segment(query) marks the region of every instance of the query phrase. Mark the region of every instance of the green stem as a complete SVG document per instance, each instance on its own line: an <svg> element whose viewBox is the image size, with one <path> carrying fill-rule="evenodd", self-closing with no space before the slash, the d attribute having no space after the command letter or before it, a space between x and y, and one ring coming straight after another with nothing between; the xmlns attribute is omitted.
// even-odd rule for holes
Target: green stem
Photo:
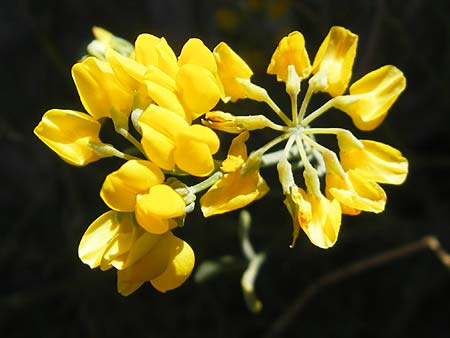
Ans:
<svg viewBox="0 0 450 338"><path fill-rule="evenodd" d="M296 122L298 121L302 121L304 116L306 112L307 106L308 106L313 93L313 90L311 86L309 86L306 93L301 105ZM304 125L306 125L305 123Z"/></svg>
<svg viewBox="0 0 450 338"><path fill-rule="evenodd" d="M293 123L284 113L268 95L267 96L264 102L269 105L269 106L283 121L287 126L293 126Z"/></svg>
<svg viewBox="0 0 450 338"><path fill-rule="evenodd" d="M145 152L140 142L124 128L118 128L116 131L126 139L138 149L141 153L145 155Z"/></svg>
<svg viewBox="0 0 450 338"><path fill-rule="evenodd" d="M188 188L191 193L193 194L197 194L197 193L207 189L217 182L219 179L223 177L223 173L221 171L217 171L209 177L203 181L195 185Z"/></svg>
<svg viewBox="0 0 450 338"><path fill-rule="evenodd" d="M314 120L325 112L332 107L333 107L333 100L330 100L327 102L319 108L310 114L305 118L302 121L300 118L301 124L300 122L301 126L305 127L311 123Z"/></svg>

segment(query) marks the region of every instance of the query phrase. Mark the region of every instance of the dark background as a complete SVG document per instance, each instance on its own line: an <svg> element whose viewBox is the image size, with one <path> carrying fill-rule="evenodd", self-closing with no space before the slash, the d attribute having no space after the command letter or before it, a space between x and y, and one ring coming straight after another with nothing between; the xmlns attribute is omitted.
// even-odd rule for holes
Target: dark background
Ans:
<svg viewBox="0 0 450 338"><path fill-rule="evenodd" d="M241 1L197 0L191 1L20 0L0 2L0 151L2 162L0 169L0 337L258 337L269 331L275 321L308 285L322 275L363 258L418 240L428 234L436 235L446 249L450 249L449 195L450 141L450 3L444 0L348 1L315 0L303 1ZM220 41L226 41L245 58L256 74L256 82L281 93L275 100L288 105L287 98L273 78L263 74L280 37L294 30L303 31L311 59L331 25L343 25L360 36L354 79L385 64L393 64L403 70L408 80L407 89L393 107L386 121L375 131L361 136L382 141L401 149L411 163L407 183L398 187L385 186L389 199L385 213L344 218L338 243L331 250L322 250L311 245L303 234L294 249L289 249L291 225L276 178L276 170L262 171L273 189L269 196L248 207L253 216L252 239L258 251L270 246L270 253L255 286L264 304L264 310L255 316L248 311L242 298L239 283L242 270L237 269L198 285L192 277L183 287L162 295L147 285L126 299L116 292L114 272L92 271L77 258L78 242L87 226L106 209L98 195L104 176L118 164L108 159L81 169L66 165L31 133L46 110L54 107L82 110L69 69L85 52L85 47L92 38L90 28L94 25L102 26L132 42L139 33L146 32L165 37L177 53L189 37L200 37L211 49ZM287 326L283 336L322 337L450 337L450 273L429 250L424 250L351 277L322 289ZM189 217L182 236L194 249L198 265L206 259L216 259L226 254L241 255L236 234L238 211L227 215L204 220L195 213ZM265 113L264 105L257 105L258 110L251 113ZM348 118L336 113L341 121Z"/></svg>

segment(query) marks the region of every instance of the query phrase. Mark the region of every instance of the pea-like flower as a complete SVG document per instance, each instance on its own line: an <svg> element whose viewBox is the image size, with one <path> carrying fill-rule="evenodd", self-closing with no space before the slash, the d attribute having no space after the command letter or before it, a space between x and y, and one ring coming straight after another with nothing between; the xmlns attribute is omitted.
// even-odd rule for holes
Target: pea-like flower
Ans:
<svg viewBox="0 0 450 338"><path fill-rule="evenodd" d="M142 145L149 159L165 170L172 170L176 167L186 172L195 176L208 176L214 169L214 162L212 156L218 151L220 144L219 139L213 130L201 125L190 125L181 117L177 114L169 110L159 106L152 104L139 116L139 125L142 131Z"/></svg>
<svg viewBox="0 0 450 338"><path fill-rule="evenodd" d="M269 189L265 181L259 173L259 168L255 168L243 174L241 171L242 166L247 159L247 149L245 143L249 136L248 132L244 132L234 138L230 147L227 158L222 163L221 169L225 175L220 179L201 197L200 201L202 212L205 217L224 213L241 208L264 196Z"/></svg>
<svg viewBox="0 0 450 338"><path fill-rule="evenodd" d="M205 46L201 40L194 38L188 40L183 47L178 59L164 38L159 38L149 34L140 34L136 40L135 45L135 59L125 57L112 50L106 52L107 58L118 78L131 90L140 94L142 101L148 99L152 102L162 107L173 111L177 113L190 123L194 119L202 115L213 108L224 94L222 85L218 77L217 66L212 52Z"/></svg>
<svg viewBox="0 0 450 338"><path fill-rule="evenodd" d="M132 214L113 211L108 211L95 220L88 228L80 241L78 252L81 260L92 268L100 267L103 271L114 267L117 271L117 286L119 293L126 296L132 293L146 282L150 282L157 290L164 292L177 288L188 278L193 268L195 259L193 251L187 243L173 235L170 231L162 234L154 234L147 232L137 224Z"/></svg>
<svg viewBox="0 0 450 338"><path fill-rule="evenodd" d="M72 165L83 166L95 161L103 157L111 156L96 150L95 146L100 147L103 145L99 138L100 124L96 119L84 113L71 110L52 109L46 112L38 125L34 130L35 135L65 161Z"/></svg>
<svg viewBox="0 0 450 338"><path fill-rule="evenodd" d="M108 175L105 180L101 189L100 195L104 202L112 209L119 212L135 212L136 220L146 231L157 234L164 233L178 225L176 219L185 215L185 203L181 196L173 190L170 186L163 184L164 176L160 168L151 162L138 160L129 160L116 171Z"/></svg>

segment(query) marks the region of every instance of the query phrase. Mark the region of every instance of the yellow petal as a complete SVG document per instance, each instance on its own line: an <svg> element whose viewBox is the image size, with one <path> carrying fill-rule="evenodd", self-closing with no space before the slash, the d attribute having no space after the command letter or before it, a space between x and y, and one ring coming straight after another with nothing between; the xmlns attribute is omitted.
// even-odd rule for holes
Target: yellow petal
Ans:
<svg viewBox="0 0 450 338"><path fill-rule="evenodd" d="M177 60L176 56L164 38L158 38L149 34L140 34L136 40L135 45L135 50L136 60L146 66L152 65L158 68L171 77L174 78L178 70Z"/></svg>
<svg viewBox="0 0 450 338"><path fill-rule="evenodd" d="M160 292L165 292L179 287L185 282L192 272L195 262L195 256L193 251L189 244L174 236L172 236L170 246L171 248L171 255L170 262L165 270L161 275L151 280L151 284ZM166 245L169 245L167 242Z"/></svg>
<svg viewBox="0 0 450 338"><path fill-rule="evenodd" d="M387 65L369 73L353 84L350 88L350 95L337 98L334 106L348 114L352 119L356 127L362 130L372 130L379 126L385 118L389 109L406 87L406 80L402 72L397 68L393 66Z"/></svg>
<svg viewBox="0 0 450 338"><path fill-rule="evenodd" d="M269 188L263 178L260 176L258 171L253 171L244 176L240 174L240 171L230 173L226 174L211 187L200 199L201 209L204 217L207 217L218 214L222 214L230 211L239 209L249 204L258 199L262 198L269 190Z"/></svg>
<svg viewBox="0 0 450 338"><path fill-rule="evenodd" d="M145 124L141 124L142 136L141 143L146 154L149 159L161 168L166 170L170 170L174 169L175 165L173 154L175 147L173 139L169 137L155 129Z"/></svg>
<svg viewBox="0 0 450 338"><path fill-rule="evenodd" d="M129 213L117 213L116 218L119 224L118 229L117 235L113 237L107 245L103 254L101 265L100 268L103 265L113 266L112 262L119 257L126 256L136 240L136 232L141 228L135 224L133 214Z"/></svg>
<svg viewBox="0 0 450 338"><path fill-rule="evenodd" d="M129 160L116 171L108 175L105 180L101 189L100 195L104 202L113 210L124 212L133 212L136 204L136 199L138 195L147 193L152 186L162 183L164 180L164 175L160 169L154 164L149 161L139 160Z"/></svg>
<svg viewBox="0 0 450 338"><path fill-rule="evenodd" d="M135 57L136 61L145 66L153 65L154 66L158 66L159 56L156 47L159 42L160 42L160 38L150 34L140 34L137 38L135 42Z"/></svg>
<svg viewBox="0 0 450 338"><path fill-rule="evenodd" d="M176 147L174 153L175 164L181 169L195 176L208 176L214 169L214 163L212 155L218 151L220 144L220 142L215 132L208 128L200 125L192 125L176 135Z"/></svg>
<svg viewBox="0 0 450 338"><path fill-rule="evenodd" d="M210 110L216 105L221 95L220 89L217 80L211 72L205 68L194 64L186 64L179 68L176 78L176 82L179 96L185 108L191 113L192 119L196 118Z"/></svg>
<svg viewBox="0 0 450 338"><path fill-rule="evenodd" d="M121 231L122 220L124 220L121 215L114 211L110 211L103 214L94 221L88 228L81 239L78 249L78 255L82 262L88 265L92 268L99 266L105 251L108 245ZM125 221L125 226L129 225Z"/></svg>
<svg viewBox="0 0 450 338"><path fill-rule="evenodd" d="M313 86L315 91L321 91L329 93L332 97L342 95L345 91L351 78L353 65L356 54L358 36L343 27L335 26L330 29L327 36L321 45L315 57L312 68L312 72L314 75L309 82Z"/></svg>
<svg viewBox="0 0 450 338"><path fill-rule="evenodd" d="M138 120L141 126L144 124L153 128L168 137L172 139L179 133L186 130L190 125L178 114L166 108L151 104L140 116Z"/></svg>
<svg viewBox="0 0 450 338"><path fill-rule="evenodd" d="M90 146L90 143L101 144L99 137L101 125L93 118L85 113L69 110L52 109L45 113L41 121L34 130L35 135L51 149L55 152L65 161L73 165L80 166L84 166L105 156L98 153Z"/></svg>
<svg viewBox="0 0 450 338"><path fill-rule="evenodd" d="M175 80L162 71L158 68L152 65L148 65L146 69L145 75L145 79L153 82L173 92L177 91L176 90L176 85Z"/></svg>
<svg viewBox="0 0 450 338"><path fill-rule="evenodd" d="M111 261L111 263L117 270L122 270L132 265L138 261L148 253L159 242L161 235L155 234L150 233L146 231L140 226L134 226L134 239L131 246L129 250L126 254L116 258Z"/></svg>
<svg viewBox="0 0 450 338"><path fill-rule="evenodd" d="M142 113L138 120L140 126L142 130L143 137L141 142L148 158L160 167L166 170L172 170L175 165L173 154L175 147L175 138L177 134L189 127L188 123L179 115L167 109L152 104Z"/></svg>
<svg viewBox="0 0 450 338"><path fill-rule="evenodd" d="M293 224L293 237L291 247L294 246L299 234L300 229L307 226L312 218L311 203L304 198L305 194L303 190L295 186L290 189L289 195L288 193L284 201L283 201L287 208L291 216Z"/></svg>
<svg viewBox="0 0 450 338"><path fill-rule="evenodd" d="M319 197L319 198L309 194L303 194L303 198L311 203L311 213L312 217L310 221L301 226L302 228L312 243L317 246L325 249L333 246L337 240L341 222L341 211L339 202L335 199L329 200L323 196Z"/></svg>
<svg viewBox="0 0 450 338"><path fill-rule="evenodd" d="M160 184L151 187L148 193L139 197L136 206L136 218L138 222L143 228L152 233L160 234L166 232L176 224L170 221L170 219L183 216L185 212L185 203L181 196L170 187L166 185Z"/></svg>
<svg viewBox="0 0 450 338"><path fill-rule="evenodd" d="M217 65L218 75L223 85L226 97L224 101L230 100L233 102L239 99L245 98L247 97L245 88L243 88L241 84L237 79L240 78L249 80L253 74L252 70L250 68L240 56L236 53L224 42L220 42L214 49L214 55Z"/></svg>
<svg viewBox="0 0 450 338"><path fill-rule="evenodd" d="M243 132L237 136L233 139L229 149L227 157L222 163L221 170L225 172L232 172L237 170L240 168L247 158L247 148L245 143L249 137L249 132Z"/></svg>
<svg viewBox="0 0 450 338"><path fill-rule="evenodd" d="M128 118L131 111L133 99L132 93L126 90L121 84L113 72L109 64L93 57L89 57L82 62L75 64L72 68L72 75L76 85L82 103L88 113L96 119L104 117L111 117L112 108Z"/></svg>
<svg viewBox="0 0 450 338"><path fill-rule="evenodd" d="M379 183L396 184L401 184L405 181L408 171L408 162L406 158L402 156L401 152L394 148L385 144L379 142L368 140L361 140L363 148L340 149L340 158L344 170L359 169L360 173L369 179Z"/></svg>
<svg viewBox="0 0 450 338"><path fill-rule="evenodd" d="M173 234L169 232L163 235L158 235L158 241L145 256L132 265L124 269L117 272L117 280L118 292L126 297L140 287L144 282L152 280L162 274L167 268L173 258L174 253L177 249Z"/></svg>
<svg viewBox="0 0 450 338"><path fill-rule="evenodd" d="M348 209L342 208L343 213L352 214L357 214L358 210L378 213L384 210L387 197L383 189L376 183L372 181L368 181L364 176L362 176L358 169L350 170L347 172L348 177L346 182L343 179L332 173L327 173L326 178L326 189L328 194L340 202L344 206Z"/></svg>
<svg viewBox="0 0 450 338"><path fill-rule="evenodd" d="M288 65L294 65L296 72L300 79L304 79L308 77L311 71L311 67L309 57L305 48L305 41L303 35L297 31L293 31L289 35L282 38L278 46L273 54L269 65L267 69L267 73L276 75L278 81L282 81L286 82L288 77Z"/></svg>
<svg viewBox="0 0 450 338"><path fill-rule="evenodd" d="M200 39L196 38L190 38L184 45L180 54L178 62L179 66L182 66L186 64L194 64L202 67L208 70L213 74L217 72L217 68L214 57L212 53L204 44Z"/></svg>
<svg viewBox="0 0 450 338"><path fill-rule="evenodd" d="M177 96L174 92L161 85L158 84L152 81L145 81L145 83L149 97L156 102L159 106L167 109L172 111L176 113L181 117L186 120L187 118L184 109Z"/></svg>
<svg viewBox="0 0 450 338"><path fill-rule="evenodd" d="M142 92L143 81L144 81L147 68L143 65L130 58L126 57L111 49L106 50L106 57L114 73L120 82L131 91L136 90Z"/></svg>

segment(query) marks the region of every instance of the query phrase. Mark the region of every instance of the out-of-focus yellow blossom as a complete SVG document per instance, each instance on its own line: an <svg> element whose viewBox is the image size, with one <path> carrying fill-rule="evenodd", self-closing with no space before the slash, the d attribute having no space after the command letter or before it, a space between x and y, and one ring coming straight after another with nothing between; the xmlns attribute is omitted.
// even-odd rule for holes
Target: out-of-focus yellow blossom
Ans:
<svg viewBox="0 0 450 338"><path fill-rule="evenodd" d="M142 144L149 159L165 170L173 170L175 166L182 170L195 176L208 176L214 169L214 164L212 156L219 150L220 142L214 131L204 126L198 125L190 125L181 117L177 114L169 110L156 105L151 104L139 117L139 124L142 130Z"/></svg>
<svg viewBox="0 0 450 338"><path fill-rule="evenodd" d="M342 95L346 89L351 78L353 65L356 54L356 49L358 40L358 36L343 27L335 26L330 29L327 36L320 46L313 63L312 68L312 72L314 75L309 82L315 92L320 91L326 92L333 96Z"/></svg>
<svg viewBox="0 0 450 338"><path fill-rule="evenodd" d="M40 122L34 130L35 135L51 149L59 155L62 159L70 164L78 166L83 166L95 161L103 157L111 156L96 150L95 146L101 146L103 145L99 138L100 126L99 122L90 116L84 113L71 110L51 109L45 113Z"/></svg>
<svg viewBox="0 0 450 338"><path fill-rule="evenodd" d="M146 94L149 99L160 106L176 112L190 123L194 119L202 115L213 108L223 94L223 89L217 74L217 68L213 54L200 40L195 38L189 39L183 47L178 59L164 38L159 38L149 34L140 34L136 40L135 45L135 59L123 57L119 54L112 51L106 51L107 58L118 78L130 89L139 92L142 96L144 86L146 90Z"/></svg>
<svg viewBox="0 0 450 338"><path fill-rule="evenodd" d="M288 66L293 65L297 74L300 79L305 79L311 74L311 66L308 54L305 48L305 41L303 36L299 31L294 31L287 36L283 37L272 56L270 63L267 69L267 73L276 75L278 81L282 81L286 82L288 77Z"/></svg>
<svg viewBox="0 0 450 338"><path fill-rule="evenodd" d="M137 221L143 228L149 232L157 234L164 233L178 225L175 219L184 216L185 212L185 204L180 195L167 185L163 184L164 176L160 169L154 164L148 161L138 160L129 160L116 171L108 175L103 184L100 194L105 203L112 209L121 212L135 212Z"/></svg>
<svg viewBox="0 0 450 338"><path fill-rule="evenodd" d="M133 95L118 81L109 64L94 57L88 57L87 59L75 64L72 68L72 75L75 83L82 103L87 112L96 119L106 117L115 119L117 115L122 115L117 117L120 121L127 120L131 112L133 101Z"/></svg>
<svg viewBox="0 0 450 338"><path fill-rule="evenodd" d="M249 80L253 74L252 70L250 68L241 57L228 46L225 42L221 42L215 47L213 52L217 65L218 75L224 88L225 96L224 102L231 100L233 102L247 97L246 90L242 86L238 79L245 79Z"/></svg>
<svg viewBox="0 0 450 338"><path fill-rule="evenodd" d="M105 60L105 53L108 48L112 49L123 55L128 57L132 57L134 53L134 49L131 43L124 39L116 36L111 33L105 29L100 27L95 26L92 28L92 32L95 38L87 47L88 53L100 59Z"/></svg>
<svg viewBox="0 0 450 338"><path fill-rule="evenodd" d="M195 259L193 251L187 243L176 237L170 231L163 234L154 234L147 232L137 225L132 214L109 211L97 218L87 229L80 242L78 250L80 259L92 268L100 267L103 271L113 267L117 269L117 285L119 293L126 296L134 292L145 282L150 282L157 290L164 292L177 288L188 278L193 268Z"/></svg>
<svg viewBox="0 0 450 338"><path fill-rule="evenodd" d="M351 85L349 91L350 95L341 96L334 99L334 106L339 109L347 113L352 119L356 127L362 130L372 130L379 126L385 118L389 109L406 87L406 80L402 72L397 68L391 65L387 65L369 73Z"/></svg>
<svg viewBox="0 0 450 338"><path fill-rule="evenodd" d="M221 170L226 174L220 179L201 197L200 202L202 212L205 217L224 213L241 208L262 197L270 190L265 181L259 173L259 169L252 170L243 175L240 170L242 166L247 158L247 149L245 143L249 136L248 132L244 132L234 138L230 147L227 158L222 162Z"/></svg>

